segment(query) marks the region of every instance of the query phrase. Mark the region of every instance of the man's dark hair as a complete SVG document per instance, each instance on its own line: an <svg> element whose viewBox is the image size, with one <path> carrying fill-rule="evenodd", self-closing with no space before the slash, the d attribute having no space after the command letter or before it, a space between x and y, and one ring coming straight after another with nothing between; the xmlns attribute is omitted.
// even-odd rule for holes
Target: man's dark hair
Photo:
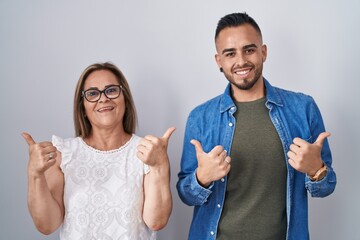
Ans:
<svg viewBox="0 0 360 240"><path fill-rule="evenodd" d="M220 19L217 25L215 36L215 40L216 40L220 32L224 29L230 27L236 27L245 24L249 24L254 27L257 32L262 36L261 31L258 25L253 18L248 15L248 14L244 12L245 13L235 13L229 14L225 16Z"/></svg>

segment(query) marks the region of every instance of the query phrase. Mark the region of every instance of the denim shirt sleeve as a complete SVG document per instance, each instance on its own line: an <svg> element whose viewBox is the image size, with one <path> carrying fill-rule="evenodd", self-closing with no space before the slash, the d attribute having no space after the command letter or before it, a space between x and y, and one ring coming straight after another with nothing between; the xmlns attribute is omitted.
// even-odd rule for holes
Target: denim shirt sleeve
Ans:
<svg viewBox="0 0 360 240"><path fill-rule="evenodd" d="M313 198L314 197L325 197L329 195L334 191L336 184L336 175L332 167L332 158L330 149L328 139L325 139L321 153L321 157L328 169L328 173L322 180L318 181L311 181L308 176L305 176L305 186ZM321 133L325 131L325 129L320 111L316 104L312 99L311 112L311 129L314 142Z"/></svg>
<svg viewBox="0 0 360 240"><path fill-rule="evenodd" d="M177 183L177 188L179 196L184 203L190 206L201 205L205 202L212 192L211 189L214 183L213 183L207 188L202 187L197 180L196 174L196 170L198 165L195 148L190 142L193 139L199 140L200 131L197 124L194 124L194 120L190 114L186 125L184 141L183 146L183 151L181 161L181 170L178 175L179 179Z"/></svg>
<svg viewBox="0 0 360 240"><path fill-rule="evenodd" d="M197 205L201 205L207 201L207 199L212 192L211 189L213 187L214 183L210 183L212 184L207 188L202 187L198 182L196 176L196 171L191 174L180 180L177 186L181 198L187 205L192 206Z"/></svg>

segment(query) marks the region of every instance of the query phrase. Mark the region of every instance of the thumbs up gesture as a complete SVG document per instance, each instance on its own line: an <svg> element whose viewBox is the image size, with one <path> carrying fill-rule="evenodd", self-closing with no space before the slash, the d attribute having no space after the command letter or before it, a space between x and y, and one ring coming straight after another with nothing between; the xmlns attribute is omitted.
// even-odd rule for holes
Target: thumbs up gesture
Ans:
<svg viewBox="0 0 360 240"><path fill-rule="evenodd" d="M202 186L207 187L214 181L218 180L227 175L230 170L230 166L231 158L227 154L226 150L224 150L222 146L216 146L208 153L204 152L201 143L198 141L193 139L191 142L195 147L197 160L198 160L198 168L196 172L197 180Z"/></svg>
<svg viewBox="0 0 360 240"><path fill-rule="evenodd" d="M30 134L26 133L22 133L22 135L29 147L29 161L28 168L29 174L33 175L34 176L39 176L43 174L48 169L55 164L57 155L57 150L55 146L50 142L48 141L37 143L35 142Z"/></svg>
<svg viewBox="0 0 360 240"><path fill-rule="evenodd" d="M172 134L175 130L175 129L176 128L172 127L167 129L167 130L163 135L163 136L159 138L151 135L148 135L141 139L138 146L137 147L137 157L146 164L152 167L162 165L160 164L168 163L168 159L167 150L169 140Z"/></svg>
<svg viewBox="0 0 360 240"><path fill-rule="evenodd" d="M318 137L316 141L312 144L309 143L304 140L299 138L295 138L290 146L290 151L286 154L289 158L289 164L295 169L310 176L312 176L323 166L323 162L321 158L321 153L322 147L326 138L330 136L331 134L327 132L322 132Z"/></svg>

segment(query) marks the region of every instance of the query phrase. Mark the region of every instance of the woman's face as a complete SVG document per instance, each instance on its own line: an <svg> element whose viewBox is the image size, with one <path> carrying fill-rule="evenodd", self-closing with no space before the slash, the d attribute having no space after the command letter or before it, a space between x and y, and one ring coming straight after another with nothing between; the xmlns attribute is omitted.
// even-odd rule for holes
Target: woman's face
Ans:
<svg viewBox="0 0 360 240"><path fill-rule="evenodd" d="M102 92L98 101L94 102L90 102L84 98L84 102L85 114L92 126L92 131L97 130L104 130L108 129L113 131L118 129L123 130L123 119L125 111L125 100L120 88L120 95L116 98L110 99ZM110 86L120 85L115 75L111 71L105 70L98 70L93 72L89 75L85 81L84 86L84 91L91 89L96 89L102 91ZM110 88L109 95L111 95L113 91Z"/></svg>

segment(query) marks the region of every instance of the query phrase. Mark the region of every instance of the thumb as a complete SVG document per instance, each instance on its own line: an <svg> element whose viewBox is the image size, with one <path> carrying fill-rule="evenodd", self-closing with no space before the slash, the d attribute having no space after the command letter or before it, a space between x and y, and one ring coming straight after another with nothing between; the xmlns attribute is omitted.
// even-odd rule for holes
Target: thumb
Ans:
<svg viewBox="0 0 360 240"><path fill-rule="evenodd" d="M189 142L195 146L195 149L197 154L201 154L204 153L201 143L197 140L193 139Z"/></svg>
<svg viewBox="0 0 360 240"><path fill-rule="evenodd" d="M33 139L31 135L25 132L24 132L21 134L29 146L34 145L32 144L36 144L36 143Z"/></svg>
<svg viewBox="0 0 360 240"><path fill-rule="evenodd" d="M174 132L176 128L174 127L170 127L170 129L169 127L163 135L162 138L164 138L168 141L172 134Z"/></svg>
<svg viewBox="0 0 360 240"><path fill-rule="evenodd" d="M318 137L314 143L315 144L322 146L324 142L327 137L331 136L332 135L328 132L322 132Z"/></svg>

